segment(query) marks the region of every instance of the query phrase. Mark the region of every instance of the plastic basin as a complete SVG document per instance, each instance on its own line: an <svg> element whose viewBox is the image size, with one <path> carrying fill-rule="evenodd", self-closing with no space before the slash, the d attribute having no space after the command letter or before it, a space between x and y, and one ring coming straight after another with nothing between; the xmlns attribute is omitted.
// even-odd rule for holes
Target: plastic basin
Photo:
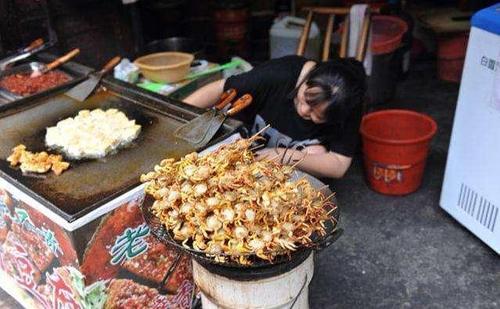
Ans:
<svg viewBox="0 0 500 309"><path fill-rule="evenodd" d="M394 16L378 15L372 17L372 23L371 27L372 31L372 45L371 43L372 53L376 55L381 54L390 53L396 50L400 46L403 34L408 30L408 26L404 20Z"/></svg>
<svg viewBox="0 0 500 309"><path fill-rule="evenodd" d="M185 78L189 72L190 65L194 58L193 54L177 52L164 52L160 53L156 53L144 56L137 59L134 62L146 78L155 82L164 83L171 83L179 81Z"/></svg>

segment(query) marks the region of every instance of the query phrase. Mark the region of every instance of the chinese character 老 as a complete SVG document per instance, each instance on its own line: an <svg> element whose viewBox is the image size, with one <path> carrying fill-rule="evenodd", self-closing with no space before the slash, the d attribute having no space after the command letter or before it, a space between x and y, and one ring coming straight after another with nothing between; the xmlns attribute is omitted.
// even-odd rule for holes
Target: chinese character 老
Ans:
<svg viewBox="0 0 500 309"><path fill-rule="evenodd" d="M112 257L111 262L112 265L116 265L122 262L126 259L131 259L147 250L148 246L144 238L145 236L149 235L149 228L145 223L135 228L127 228L122 235L117 238L110 252Z"/></svg>

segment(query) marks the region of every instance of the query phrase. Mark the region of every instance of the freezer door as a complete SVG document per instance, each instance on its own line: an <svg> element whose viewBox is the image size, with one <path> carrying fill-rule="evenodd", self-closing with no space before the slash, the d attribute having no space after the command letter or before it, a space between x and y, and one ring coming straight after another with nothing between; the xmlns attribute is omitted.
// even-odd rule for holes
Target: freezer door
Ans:
<svg viewBox="0 0 500 309"><path fill-rule="evenodd" d="M474 27L471 31L462 80L455 116L440 204L451 215L496 251L500 253L500 113L500 36Z"/></svg>

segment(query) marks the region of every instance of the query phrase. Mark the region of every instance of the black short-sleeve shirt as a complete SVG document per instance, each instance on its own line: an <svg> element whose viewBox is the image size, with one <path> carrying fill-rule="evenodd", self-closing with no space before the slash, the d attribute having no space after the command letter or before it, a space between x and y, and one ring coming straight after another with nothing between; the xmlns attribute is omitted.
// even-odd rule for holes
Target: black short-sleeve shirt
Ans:
<svg viewBox="0 0 500 309"><path fill-rule="evenodd" d="M295 145L300 147L318 144L325 146L329 150L352 158L359 142L359 127L361 119L361 106L354 109L343 124L326 123L322 124L316 124L299 116L295 108L292 94L297 84L303 65L309 60L300 56L286 56L281 58L271 60L245 73L228 78L225 83L224 90L232 88L236 89L239 96L249 92L253 97L253 103L238 116L250 129L251 133L257 132L267 124L272 125L264 134L268 142L267 147L282 146L290 146Z"/></svg>

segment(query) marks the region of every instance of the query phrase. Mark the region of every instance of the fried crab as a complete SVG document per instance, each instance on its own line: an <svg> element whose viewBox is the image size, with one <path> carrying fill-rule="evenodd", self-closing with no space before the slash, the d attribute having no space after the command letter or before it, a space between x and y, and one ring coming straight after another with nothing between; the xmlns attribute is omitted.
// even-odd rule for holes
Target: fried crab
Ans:
<svg viewBox="0 0 500 309"><path fill-rule="evenodd" d="M300 248L313 245L312 236L316 234L321 236L325 234L325 222L335 219L330 215L337 207L331 202L331 196L326 197L304 178L295 181L291 179L294 172L294 167L282 165L269 158L257 159L251 149L252 143L260 137L254 136L248 139L241 139L230 144L223 145L213 152L205 155L194 153L189 154L179 160L165 159L155 166L153 171L141 176L141 181L147 183L145 191L155 199L152 209L153 213L172 234L174 238L187 248L201 251L220 262L230 261L246 265L251 264L251 255L272 262L277 256L290 253Z"/></svg>

